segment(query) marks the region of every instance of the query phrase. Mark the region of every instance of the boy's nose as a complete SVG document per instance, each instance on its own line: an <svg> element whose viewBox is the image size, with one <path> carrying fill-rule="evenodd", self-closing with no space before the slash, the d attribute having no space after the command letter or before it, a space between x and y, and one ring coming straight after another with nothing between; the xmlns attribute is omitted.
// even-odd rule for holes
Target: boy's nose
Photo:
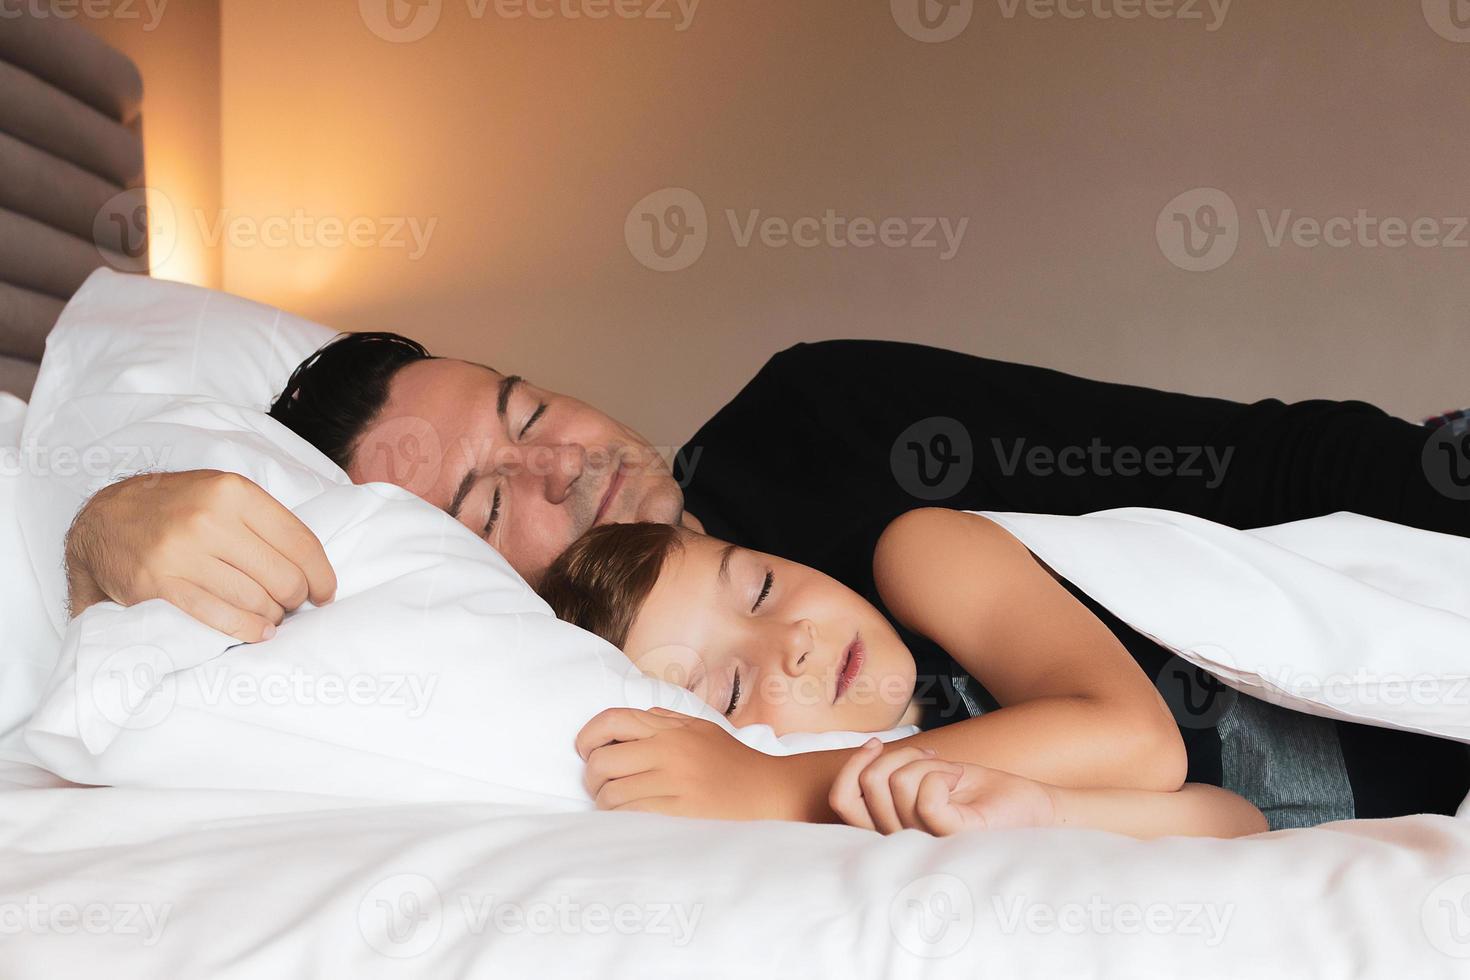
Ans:
<svg viewBox="0 0 1470 980"><path fill-rule="evenodd" d="M817 668L815 653L816 649L816 627L810 620L802 619L790 625L785 636L785 648L783 654L783 668L789 676L799 677Z"/></svg>

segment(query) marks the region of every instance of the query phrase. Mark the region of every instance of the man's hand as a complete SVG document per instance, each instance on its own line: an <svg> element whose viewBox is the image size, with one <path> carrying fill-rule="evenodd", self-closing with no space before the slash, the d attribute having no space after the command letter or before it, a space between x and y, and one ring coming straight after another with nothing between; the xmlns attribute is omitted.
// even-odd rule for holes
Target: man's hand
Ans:
<svg viewBox="0 0 1470 980"><path fill-rule="evenodd" d="M201 622L248 643L270 638L286 613L309 599L316 605L330 600L336 589L336 578L319 540L295 515L249 479L232 473L204 470L166 474L147 474L119 482L98 492L79 513L68 535L66 549L71 612L75 616L94 603L109 600L128 606L154 598L163 598Z"/></svg>
<svg viewBox="0 0 1470 980"><path fill-rule="evenodd" d="M685 816L726 819L802 819L785 758L770 756L748 747L713 722L657 708L648 711L615 707L599 713L579 733L575 747L586 763L585 785L600 809L642 811Z"/></svg>
<svg viewBox="0 0 1470 980"><path fill-rule="evenodd" d="M850 757L834 782L829 802L843 820L852 825L889 834L904 829L917 829L940 837L969 829L1002 829L1055 826L1058 814L1050 786L989 767L938 760L933 750L909 747L886 750L877 739L872 739Z"/></svg>

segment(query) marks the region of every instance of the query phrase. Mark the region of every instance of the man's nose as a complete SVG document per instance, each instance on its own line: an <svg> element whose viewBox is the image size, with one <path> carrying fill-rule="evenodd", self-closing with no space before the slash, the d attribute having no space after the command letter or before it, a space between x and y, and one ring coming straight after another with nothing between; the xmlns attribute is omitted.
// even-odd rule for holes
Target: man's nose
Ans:
<svg viewBox="0 0 1470 980"><path fill-rule="evenodd" d="M586 467L586 448L578 444L559 444L527 447L525 472L528 480L539 487L548 502L558 506L564 503L570 495L572 486L583 477Z"/></svg>
<svg viewBox="0 0 1470 980"><path fill-rule="evenodd" d="M799 677L811 672L818 667L816 655L816 627L810 620L802 619L782 627L781 645L781 659L783 669L788 676Z"/></svg>

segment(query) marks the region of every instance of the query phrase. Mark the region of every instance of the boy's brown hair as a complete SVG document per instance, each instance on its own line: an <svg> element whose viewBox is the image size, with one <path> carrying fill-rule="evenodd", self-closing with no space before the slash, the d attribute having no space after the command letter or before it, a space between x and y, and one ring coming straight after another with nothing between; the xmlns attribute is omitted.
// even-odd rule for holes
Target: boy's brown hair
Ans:
<svg viewBox="0 0 1470 980"><path fill-rule="evenodd" d="M683 548L682 529L672 525L648 522L597 526L574 542L549 566L537 590L559 618L596 634L621 649L638 614L661 573L665 561L675 548Z"/></svg>

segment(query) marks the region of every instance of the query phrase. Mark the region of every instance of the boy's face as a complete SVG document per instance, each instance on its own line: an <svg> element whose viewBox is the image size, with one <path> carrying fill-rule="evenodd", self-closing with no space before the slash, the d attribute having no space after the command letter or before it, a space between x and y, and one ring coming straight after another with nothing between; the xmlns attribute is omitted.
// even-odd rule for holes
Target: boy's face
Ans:
<svg viewBox="0 0 1470 980"><path fill-rule="evenodd" d="M853 591L815 569L690 532L682 535L683 549L673 549L629 633L624 651L643 673L685 687L739 726L768 724L778 736L792 732L882 731L896 726L912 702L916 672L912 656L882 614Z"/></svg>

